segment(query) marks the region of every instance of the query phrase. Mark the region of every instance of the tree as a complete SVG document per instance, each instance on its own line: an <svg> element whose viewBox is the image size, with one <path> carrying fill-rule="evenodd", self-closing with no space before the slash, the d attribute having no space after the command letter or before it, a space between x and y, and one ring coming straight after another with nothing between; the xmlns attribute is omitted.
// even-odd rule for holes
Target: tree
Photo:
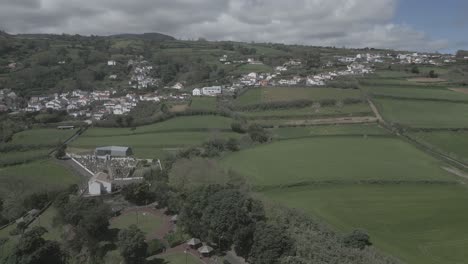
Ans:
<svg viewBox="0 0 468 264"><path fill-rule="evenodd" d="M145 241L145 236L143 232L134 225L131 225L128 229L124 229L119 232L118 237L118 241L117 243L121 254L127 264L136 264L145 263L148 245Z"/></svg>
<svg viewBox="0 0 468 264"><path fill-rule="evenodd" d="M438 78L438 74L433 70L432 69L429 73L429 77L432 78Z"/></svg>
<svg viewBox="0 0 468 264"><path fill-rule="evenodd" d="M147 183L144 182L140 183L134 183L127 185L122 188L122 193L124 197L126 200L138 205L143 205L148 204L154 202L155 198L155 194L150 190L150 186Z"/></svg>
<svg viewBox="0 0 468 264"><path fill-rule="evenodd" d="M231 128L233 132L240 133L244 133L246 132L241 122L236 121L232 123L231 124Z"/></svg>
<svg viewBox="0 0 468 264"><path fill-rule="evenodd" d="M235 152L240 150L240 148L239 144L240 144L238 140L234 138L231 138L227 141L226 145L226 149L228 149L230 151Z"/></svg>
<svg viewBox="0 0 468 264"><path fill-rule="evenodd" d="M281 257L286 256L290 253L293 243L292 239L288 237L284 231L280 228L271 224L268 224L264 222L258 222L256 226L255 231L253 235L253 242L250 254L249 262L260 264L267 264L278 263Z"/></svg>
<svg viewBox="0 0 468 264"><path fill-rule="evenodd" d="M373 245L370 241L370 237L365 230L362 230L358 229L353 231L349 234L344 237L343 242L346 247L357 248L362 250L367 246Z"/></svg>
<svg viewBox="0 0 468 264"><path fill-rule="evenodd" d="M129 115L125 117L125 120L127 127L131 127L133 123L134 119L132 116Z"/></svg>
<svg viewBox="0 0 468 264"><path fill-rule="evenodd" d="M6 263L29 264L58 264L65 263L65 255L61 250L58 242L45 240L42 236L48 231L42 227L34 227L22 235L17 245L10 256L9 256Z"/></svg>
<svg viewBox="0 0 468 264"><path fill-rule="evenodd" d="M55 154L55 158L57 159L61 159L65 157L66 155L66 150L67 146L65 144L61 145L56 151Z"/></svg>
<svg viewBox="0 0 468 264"><path fill-rule="evenodd" d="M411 70L412 73L415 74L419 74L420 72L418 67L417 66L413 66Z"/></svg>
<svg viewBox="0 0 468 264"><path fill-rule="evenodd" d="M248 133L250 137L253 141L261 143L265 143L269 141L269 137L268 133L264 128L257 124L253 124L249 126Z"/></svg>

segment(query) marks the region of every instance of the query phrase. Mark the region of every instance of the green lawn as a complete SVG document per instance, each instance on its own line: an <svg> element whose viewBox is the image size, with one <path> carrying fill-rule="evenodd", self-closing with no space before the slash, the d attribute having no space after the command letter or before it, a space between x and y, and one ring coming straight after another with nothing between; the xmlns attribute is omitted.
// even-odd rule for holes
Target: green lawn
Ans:
<svg viewBox="0 0 468 264"><path fill-rule="evenodd" d="M204 130L229 129L232 121L230 118L218 116L184 116L171 119L166 121L144 126L137 127L133 130L129 128L89 128L81 137L93 137L116 136L133 135L138 134L160 132L166 132L196 130Z"/></svg>
<svg viewBox="0 0 468 264"><path fill-rule="evenodd" d="M428 128L432 127L437 128L461 128L468 127L468 104L443 102L414 101L410 100L375 99L374 101L385 119L390 122L412 127Z"/></svg>
<svg viewBox="0 0 468 264"><path fill-rule="evenodd" d="M370 124L356 125L353 124L349 125L338 125L322 126L300 127L289 127L272 129L270 130L271 134L274 138L281 139L287 139L319 136L342 135L387 135L388 131L374 124Z"/></svg>
<svg viewBox="0 0 468 264"><path fill-rule="evenodd" d="M192 100L190 107L191 110L211 110L213 111L217 109L217 101L216 97L193 97Z"/></svg>
<svg viewBox="0 0 468 264"><path fill-rule="evenodd" d="M41 160L25 164L0 168L0 193L2 196L11 192L21 195L34 192L65 188L72 184L79 183L80 178L69 170L53 160Z"/></svg>
<svg viewBox="0 0 468 264"><path fill-rule="evenodd" d="M438 150L449 155L462 160L468 163L468 132L433 131L434 132L423 132L411 133L412 136L423 143L428 144L434 147Z"/></svg>
<svg viewBox="0 0 468 264"><path fill-rule="evenodd" d="M163 219L159 217L149 213L143 212L129 212L121 215L117 217L111 219L110 224L111 222L110 228L125 229L132 225L136 225L139 229L147 235L152 234L150 233L157 231L161 227L163 223Z"/></svg>
<svg viewBox="0 0 468 264"><path fill-rule="evenodd" d="M341 231L348 232L355 228L365 228L369 233L372 241L381 249L409 263L416 264L456 264L465 263L468 256L468 240L466 236L468 232L468 192L464 186L456 185L434 185L404 184L402 185L354 185L303 187L272 190L265 193L266 197L292 207L320 217Z"/></svg>
<svg viewBox="0 0 468 264"><path fill-rule="evenodd" d="M311 100L334 99L340 100L347 98L362 98L361 91L356 89L321 88L311 87L267 87L265 88L256 88L250 89L239 97L236 101L236 104L242 106L264 102L290 101L297 100L305 100L303 99Z"/></svg>
<svg viewBox="0 0 468 264"><path fill-rule="evenodd" d="M226 168L230 168L247 177L254 185L263 186L277 186L320 181L339 181L352 182L360 180L399 180L406 181L429 180L455 180L456 178L450 175L441 168L440 162L420 151L409 144L396 138L380 137L321 137L292 140L286 140L245 150L229 155L221 161Z"/></svg>

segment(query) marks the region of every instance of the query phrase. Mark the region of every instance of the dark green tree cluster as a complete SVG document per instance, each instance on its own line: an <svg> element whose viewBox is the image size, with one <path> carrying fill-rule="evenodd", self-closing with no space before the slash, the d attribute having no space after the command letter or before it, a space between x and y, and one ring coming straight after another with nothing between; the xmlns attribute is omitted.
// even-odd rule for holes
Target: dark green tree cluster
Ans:
<svg viewBox="0 0 468 264"><path fill-rule="evenodd" d="M258 201L251 198L245 193L236 188L227 186L213 185L199 188L190 192L185 200L181 212L181 223L187 230L190 234L217 245L221 250L228 249L233 246L238 254L246 258L254 263L276 263L283 256L287 256L291 251L293 243L281 228L267 223L262 204Z"/></svg>

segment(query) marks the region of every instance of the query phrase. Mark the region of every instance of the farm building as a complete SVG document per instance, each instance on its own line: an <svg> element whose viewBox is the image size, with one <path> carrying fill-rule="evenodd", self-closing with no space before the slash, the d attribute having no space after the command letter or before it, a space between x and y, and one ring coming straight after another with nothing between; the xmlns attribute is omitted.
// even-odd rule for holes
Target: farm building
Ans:
<svg viewBox="0 0 468 264"><path fill-rule="evenodd" d="M212 86L210 87L206 87L202 88L202 94L205 95L210 96L214 96L220 94L221 94L222 90L221 86Z"/></svg>
<svg viewBox="0 0 468 264"><path fill-rule="evenodd" d="M121 157L127 157L133 155L132 149L130 147L112 146L108 146L104 147L99 147L95 149L95 155L98 156L102 156Z"/></svg>
<svg viewBox="0 0 468 264"><path fill-rule="evenodd" d="M108 174L103 172L100 172L96 174L88 181L89 194L92 195L100 195L104 193L111 193L112 191L112 180Z"/></svg>

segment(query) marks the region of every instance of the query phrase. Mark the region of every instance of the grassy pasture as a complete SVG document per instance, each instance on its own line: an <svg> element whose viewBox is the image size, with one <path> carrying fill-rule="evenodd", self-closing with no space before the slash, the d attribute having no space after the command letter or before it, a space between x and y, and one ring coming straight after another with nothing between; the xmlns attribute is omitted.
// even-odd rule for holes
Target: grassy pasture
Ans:
<svg viewBox="0 0 468 264"><path fill-rule="evenodd" d="M231 72L231 74L235 75L238 74L245 74L253 72L262 72L264 73L273 72L273 68L271 66L263 64L245 64L241 65Z"/></svg>
<svg viewBox="0 0 468 264"><path fill-rule="evenodd" d="M432 185L408 184L406 185L346 185L285 188L267 191L265 195L270 199L301 210L323 219L341 231L348 232L355 228L364 228L370 233L371 239L379 248L409 263L422 264L453 264L464 263L468 256L466 249L468 242L465 235L468 231L468 212L466 204L468 203L468 193L465 187L458 185Z"/></svg>
<svg viewBox="0 0 468 264"><path fill-rule="evenodd" d="M306 137L340 135L388 135L388 131L374 124L362 125L338 125L322 126L300 127L293 127L279 128L270 130L273 137L279 139L289 139Z"/></svg>
<svg viewBox="0 0 468 264"><path fill-rule="evenodd" d="M42 236L46 239L49 240L53 240L57 241L61 240L62 228L59 226L54 225L53 219L55 218L57 214L57 210L52 206L45 211L32 223L31 222L30 228L36 226L41 226L47 229L48 232Z"/></svg>
<svg viewBox="0 0 468 264"><path fill-rule="evenodd" d="M43 128L37 129L33 129L22 131L18 133L14 134L13 138L10 144L17 144L38 145L38 144L45 145L49 145L58 144L64 141L73 135L77 130L63 130Z"/></svg>
<svg viewBox="0 0 468 264"><path fill-rule="evenodd" d="M116 145L123 145L132 147L134 152L135 156L145 158L153 158L163 156L165 151L167 150L200 144L205 141L215 137L226 138L235 137L239 137L239 134L231 132L217 132L215 128L213 131L197 132L159 132L129 135L103 136L94 136L90 137L85 135L80 137L71 144L71 147L82 151L86 150L90 151L99 146Z"/></svg>
<svg viewBox="0 0 468 264"><path fill-rule="evenodd" d="M321 88L303 87L267 87L265 88L258 88L250 89L242 95L236 100L236 103L241 106L258 103L267 102L290 101L307 99L308 100L335 99L339 100L347 98L362 98L361 91L354 89Z"/></svg>
<svg viewBox="0 0 468 264"><path fill-rule="evenodd" d="M190 107L190 109L195 110L216 110L217 108L217 101L216 97L193 97L192 100Z"/></svg>
<svg viewBox="0 0 468 264"><path fill-rule="evenodd" d="M390 122L412 127L429 128L459 128L468 127L468 104L460 103L441 102L421 101L403 100L381 99L376 99L374 101L385 119Z"/></svg>
<svg viewBox="0 0 468 264"><path fill-rule="evenodd" d="M319 181L338 181L353 182L361 180L396 180L407 181L430 180L457 180L440 168L440 162L413 147L409 144L396 138L386 137L347 137L327 137L291 140L285 140L231 154L221 161L226 168L230 168L247 177L252 184L259 186L278 186Z"/></svg>
<svg viewBox="0 0 468 264"><path fill-rule="evenodd" d="M12 192L23 195L23 194L28 193L65 188L72 184L79 183L80 178L61 165L52 160L41 160L25 164L0 168L0 194L6 194Z"/></svg>
<svg viewBox="0 0 468 264"><path fill-rule="evenodd" d="M399 88L377 87L372 89L371 90L372 94L377 95L390 96L394 96L406 98L434 99L438 99L447 100L468 101L468 94L459 93L448 89L436 89L414 88Z"/></svg>
<svg viewBox="0 0 468 264"><path fill-rule="evenodd" d="M435 131L431 132L419 132L411 133L411 135L419 141L430 145L441 151L464 161L468 163L468 132L461 132L439 131Z"/></svg>

